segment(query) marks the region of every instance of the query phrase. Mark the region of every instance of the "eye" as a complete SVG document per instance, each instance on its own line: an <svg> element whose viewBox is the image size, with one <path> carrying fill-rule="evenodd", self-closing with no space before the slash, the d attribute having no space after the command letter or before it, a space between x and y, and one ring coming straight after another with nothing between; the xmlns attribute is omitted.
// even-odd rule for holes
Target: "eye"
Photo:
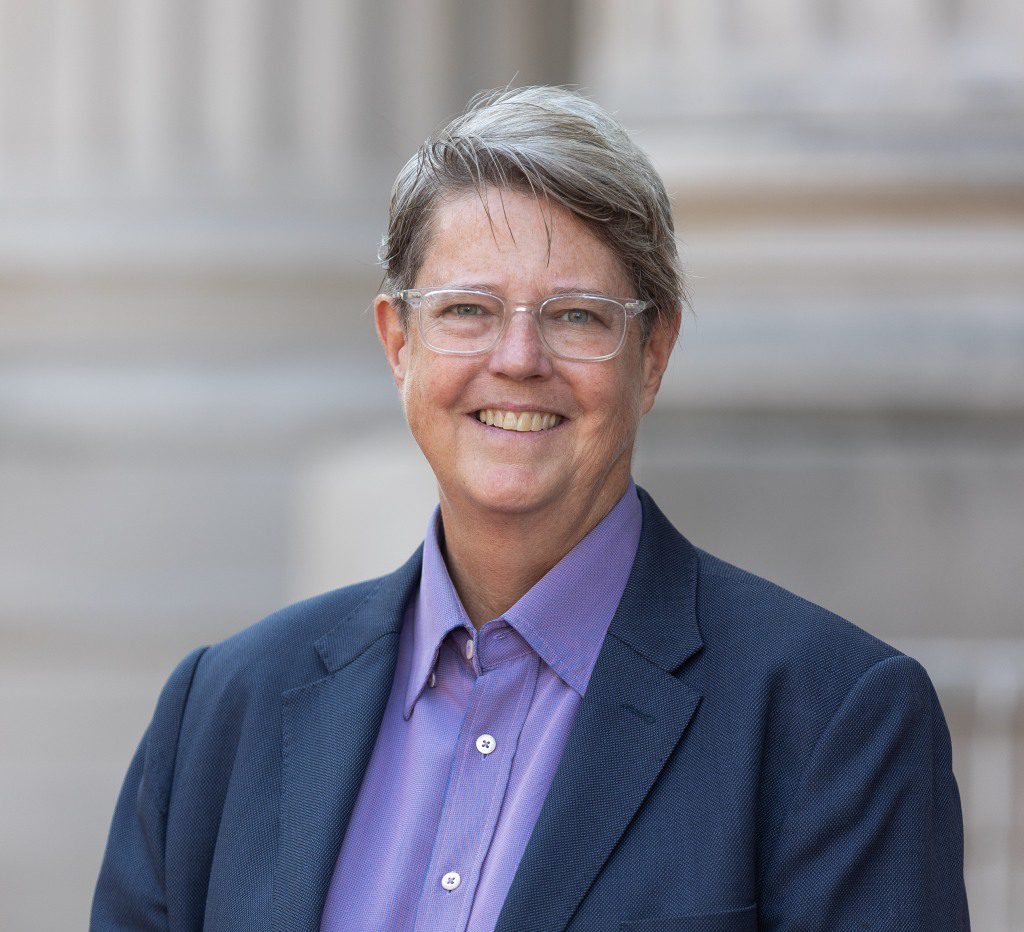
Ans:
<svg viewBox="0 0 1024 932"><path fill-rule="evenodd" d="M463 318L477 316L482 316L487 313L485 309L478 304L466 303L460 303L449 306L444 313L457 318Z"/></svg>
<svg viewBox="0 0 1024 932"><path fill-rule="evenodd" d="M586 324L591 322L592 316L590 312L581 308L573 308L562 312L561 318L572 324Z"/></svg>

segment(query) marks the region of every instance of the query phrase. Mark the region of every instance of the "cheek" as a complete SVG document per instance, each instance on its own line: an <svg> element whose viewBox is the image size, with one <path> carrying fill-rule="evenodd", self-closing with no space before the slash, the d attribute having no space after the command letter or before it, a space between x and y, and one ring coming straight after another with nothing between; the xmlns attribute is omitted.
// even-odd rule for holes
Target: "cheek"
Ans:
<svg viewBox="0 0 1024 932"><path fill-rule="evenodd" d="M641 383L639 378L631 368L618 374L617 378L611 379L597 387L592 387L590 396L594 410L599 414L595 421L600 422L598 430L606 434L605 442L617 443L625 436L631 436L635 430L638 421L641 402Z"/></svg>
<svg viewBox="0 0 1024 932"><path fill-rule="evenodd" d="M459 405L466 379L461 366L445 365L446 360L437 361L433 356L418 356L414 352L402 388L402 398L407 420L414 433L422 429L433 434L444 432L458 414Z"/></svg>

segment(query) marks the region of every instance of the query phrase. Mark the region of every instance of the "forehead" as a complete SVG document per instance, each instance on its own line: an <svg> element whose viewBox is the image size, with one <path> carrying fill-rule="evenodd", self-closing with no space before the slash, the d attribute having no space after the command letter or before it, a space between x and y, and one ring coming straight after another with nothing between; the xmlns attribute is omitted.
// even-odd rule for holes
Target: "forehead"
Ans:
<svg viewBox="0 0 1024 932"><path fill-rule="evenodd" d="M544 294L561 290L590 290L622 297L633 296L629 278L616 254L589 228L559 204L538 199L515 190L487 188L481 193L470 191L452 195L439 202L432 217L423 261L417 276L416 286L482 285L523 298L526 292Z"/></svg>

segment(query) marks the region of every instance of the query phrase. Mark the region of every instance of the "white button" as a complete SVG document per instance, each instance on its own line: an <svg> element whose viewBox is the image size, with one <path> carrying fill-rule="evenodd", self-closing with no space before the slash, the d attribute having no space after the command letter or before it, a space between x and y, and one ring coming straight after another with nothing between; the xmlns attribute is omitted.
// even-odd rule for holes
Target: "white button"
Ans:
<svg viewBox="0 0 1024 932"><path fill-rule="evenodd" d="M445 874L441 880L442 887L447 890L453 890L458 887L461 881L460 873L452 871Z"/></svg>
<svg viewBox="0 0 1024 932"><path fill-rule="evenodd" d="M473 655L473 638L467 639L465 651L467 659L472 659Z"/></svg>
<svg viewBox="0 0 1024 932"><path fill-rule="evenodd" d="M476 740L476 749L485 755L488 755L496 749L496 742L493 736L489 734L481 734Z"/></svg>
<svg viewBox="0 0 1024 932"><path fill-rule="evenodd" d="M429 678L429 683L430 687L435 687L436 683L436 677L434 672L432 671Z"/></svg>

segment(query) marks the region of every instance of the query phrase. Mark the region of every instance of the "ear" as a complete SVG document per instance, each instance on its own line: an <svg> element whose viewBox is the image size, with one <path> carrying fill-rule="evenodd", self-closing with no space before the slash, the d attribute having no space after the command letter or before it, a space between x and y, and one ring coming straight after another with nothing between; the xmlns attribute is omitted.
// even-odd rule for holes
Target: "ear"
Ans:
<svg viewBox="0 0 1024 932"><path fill-rule="evenodd" d="M645 415L653 405L664 373L667 368L671 352L678 338L681 322L681 313L677 310L674 314L655 317L651 325L651 332L643 349L641 403L641 416Z"/></svg>
<svg viewBox="0 0 1024 932"><path fill-rule="evenodd" d="M378 335L383 347L396 384L401 391L405 380L409 350L408 332L402 322L395 300L389 295L379 294L374 301L375 322Z"/></svg>

